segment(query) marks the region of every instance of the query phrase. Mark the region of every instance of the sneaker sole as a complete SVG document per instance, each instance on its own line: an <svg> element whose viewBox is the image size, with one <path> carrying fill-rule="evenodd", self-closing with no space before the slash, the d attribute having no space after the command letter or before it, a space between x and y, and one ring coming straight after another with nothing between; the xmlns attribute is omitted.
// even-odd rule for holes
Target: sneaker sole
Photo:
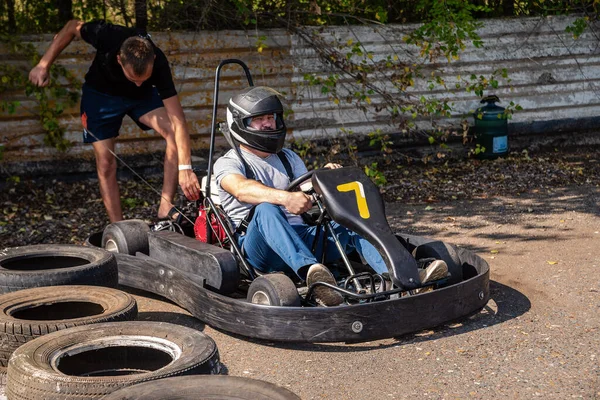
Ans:
<svg viewBox="0 0 600 400"><path fill-rule="evenodd" d="M314 290L315 298L321 301L323 305L328 306L335 306L340 305L343 301L343 297L341 294L330 288L322 286L317 286ZM325 271L319 270L310 275L310 280L307 279L307 285L309 286L316 282L320 282L327 283L332 285L336 285L336 283L332 276Z"/></svg>

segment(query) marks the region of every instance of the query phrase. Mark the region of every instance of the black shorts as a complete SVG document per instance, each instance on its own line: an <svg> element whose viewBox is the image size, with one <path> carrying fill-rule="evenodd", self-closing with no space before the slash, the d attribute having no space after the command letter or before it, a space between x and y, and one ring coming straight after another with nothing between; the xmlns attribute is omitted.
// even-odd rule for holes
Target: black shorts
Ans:
<svg viewBox="0 0 600 400"><path fill-rule="evenodd" d="M84 83L82 91L81 105L80 110L83 127L83 139L84 143L92 143L96 141L117 137L124 117L126 115L130 116L139 127L144 130L150 130L151 128L139 122L139 118L151 111L164 106L156 88L154 88L151 97L140 99L134 99L118 96L114 96L99 92Z"/></svg>

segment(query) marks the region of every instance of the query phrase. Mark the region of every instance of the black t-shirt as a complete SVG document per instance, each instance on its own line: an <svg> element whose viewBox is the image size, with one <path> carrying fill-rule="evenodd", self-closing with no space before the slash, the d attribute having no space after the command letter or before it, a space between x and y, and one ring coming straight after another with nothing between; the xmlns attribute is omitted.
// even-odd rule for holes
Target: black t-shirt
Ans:
<svg viewBox="0 0 600 400"><path fill-rule="evenodd" d="M102 20L84 23L80 32L82 38L97 50L95 57L85 77L85 82L97 91L111 95L139 99L150 95L154 85L157 89L161 98L166 99L177 94L174 84L168 60L162 51L152 43L156 56L151 77L139 87L125 77L122 68L117 61L117 55L123 42L130 37L138 35L136 29L108 23Z"/></svg>

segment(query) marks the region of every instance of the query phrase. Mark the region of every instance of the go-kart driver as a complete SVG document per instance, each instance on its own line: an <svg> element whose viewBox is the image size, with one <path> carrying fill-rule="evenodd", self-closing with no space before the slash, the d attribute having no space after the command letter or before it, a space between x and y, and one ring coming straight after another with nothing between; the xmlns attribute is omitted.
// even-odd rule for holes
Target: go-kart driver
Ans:
<svg viewBox="0 0 600 400"><path fill-rule="evenodd" d="M230 99L227 109L227 125L234 143L239 145L239 151L232 149L216 162L214 168L221 204L236 230L254 208L245 233L235 235L248 262L257 270L264 273L279 271L289 273L293 272L309 286L317 281L336 285L334 275L322 264L317 261L322 256L323 244L320 240L314 255L310 249L318 227L305 224L300 215L310 210L313 204L311 196L300 191L290 192L285 190L291 181L283 161L277 153L282 152L289 164L293 177L298 177L307 172L306 166L296 153L289 149L283 149L286 133L281 94L269 87L249 87ZM333 222L334 230L346 252L358 251L376 273L387 277L388 269L380 254L372 244L357 234ZM319 285L314 291L317 302L326 306L335 306L343 302L343 296L333 289ZM436 260L420 273L422 283L447 276L446 262ZM331 237L328 237L325 260L330 263L341 257ZM340 164L328 163L324 168L340 168Z"/></svg>

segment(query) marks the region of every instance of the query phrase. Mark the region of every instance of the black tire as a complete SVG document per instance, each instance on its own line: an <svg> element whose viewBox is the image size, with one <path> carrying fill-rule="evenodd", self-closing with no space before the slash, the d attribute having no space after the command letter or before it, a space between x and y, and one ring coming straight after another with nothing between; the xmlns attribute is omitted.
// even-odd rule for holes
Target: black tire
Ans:
<svg viewBox="0 0 600 400"><path fill-rule="evenodd" d="M137 316L137 307L135 299L130 294L111 288L91 286L57 286L27 289L0 296L0 366L7 366L8 361L13 352L23 344L43 335L67 328L106 322L135 320Z"/></svg>
<svg viewBox="0 0 600 400"><path fill-rule="evenodd" d="M215 343L212 339L201 332L184 326L158 322L127 321L123 322L96 324L66 329L43 336L25 344L15 351L9 362L8 369L7 397L13 400L67 400L98 399L121 388L148 381L179 375L214 374L220 372L219 354Z"/></svg>
<svg viewBox="0 0 600 400"><path fill-rule="evenodd" d="M289 277L281 273L275 273L258 277L252 282L248 290L247 297L248 303L277 306L286 306L295 307L301 305L300 297L294 284Z"/></svg>
<svg viewBox="0 0 600 400"><path fill-rule="evenodd" d="M150 229L149 225L142 220L132 219L109 224L105 229L102 236L101 246L111 252L134 255L138 252L148 255L149 251L148 238L148 233Z"/></svg>
<svg viewBox="0 0 600 400"><path fill-rule="evenodd" d="M461 282L463 279L462 263L455 247L442 241L434 241L432 242L426 243L419 246L414 250L414 255L417 260L424 258L433 258L442 260L446 262L450 276L448 280L448 284L453 284Z"/></svg>
<svg viewBox="0 0 600 400"><path fill-rule="evenodd" d="M117 263L114 254L103 249L77 245L55 244L46 244L9 248L0 252L0 294L35 287L65 285L86 285L116 287L118 283Z"/></svg>
<svg viewBox="0 0 600 400"><path fill-rule="evenodd" d="M135 385L118 390L102 398L102 400L162 400L169 399L188 400L206 399L235 400L300 400L299 396L286 389L267 382L247 378L227 376L189 376L169 378Z"/></svg>
<svg viewBox="0 0 600 400"><path fill-rule="evenodd" d="M95 247L102 247L101 243L102 239L103 231L93 232L90 236L89 235L86 239L83 244L84 246Z"/></svg>

